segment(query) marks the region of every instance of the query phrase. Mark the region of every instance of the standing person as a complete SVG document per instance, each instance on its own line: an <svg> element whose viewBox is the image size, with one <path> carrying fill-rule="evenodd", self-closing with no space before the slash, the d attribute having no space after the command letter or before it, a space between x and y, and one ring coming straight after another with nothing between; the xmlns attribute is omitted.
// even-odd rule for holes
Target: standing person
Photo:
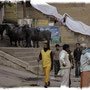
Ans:
<svg viewBox="0 0 90 90"><path fill-rule="evenodd" d="M49 74L50 72L53 68L53 56L52 51L51 51L49 46L47 45L49 45L47 41L44 41L44 45L43 48L40 53L38 61L38 63L41 59L42 61L42 65L45 75L45 83L44 87L47 88L49 86L50 86Z"/></svg>
<svg viewBox="0 0 90 90"><path fill-rule="evenodd" d="M69 82L69 87L71 87L71 69L75 68L74 67L74 59L73 52L71 51L67 52L69 53L69 58L71 65L70 71Z"/></svg>
<svg viewBox="0 0 90 90"><path fill-rule="evenodd" d="M55 47L56 48L54 52L53 51L54 59L54 76L56 77L58 73L58 72L60 69L59 57L60 49L59 50L60 46L59 44L56 44Z"/></svg>
<svg viewBox="0 0 90 90"><path fill-rule="evenodd" d="M75 48L74 53L75 65L75 77L79 77L80 75L80 62L81 52L80 47L80 43L76 43L76 50Z"/></svg>
<svg viewBox="0 0 90 90"><path fill-rule="evenodd" d="M70 77L69 79L70 75L70 71L71 65L69 58L69 53L68 53L70 50L70 48L68 44L64 44L63 46L63 50L60 52L59 57L60 63L60 67L62 74L62 78L61 85L62 87L62 85L65 86L69 87L69 81Z"/></svg>
<svg viewBox="0 0 90 90"><path fill-rule="evenodd" d="M81 45L82 53L80 61L81 67L80 65L81 72L81 76L80 87L83 88L83 87L86 88L84 87L89 87L90 83L90 49L88 49L86 44L84 43L82 44Z"/></svg>

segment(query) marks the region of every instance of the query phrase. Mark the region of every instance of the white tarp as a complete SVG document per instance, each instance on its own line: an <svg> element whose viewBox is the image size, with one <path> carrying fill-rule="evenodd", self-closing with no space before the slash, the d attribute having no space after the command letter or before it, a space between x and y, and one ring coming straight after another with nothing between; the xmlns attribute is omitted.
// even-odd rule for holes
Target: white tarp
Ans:
<svg viewBox="0 0 90 90"><path fill-rule="evenodd" d="M77 32L85 35L89 35L90 37L90 26L87 25L80 21L77 21L73 19L69 16L67 16L66 21L65 23L63 23L63 18L64 20L65 14L63 16L58 13L56 7L52 6L48 4L42 0L31 0L31 2L30 2L32 6L43 13L47 15L52 15L56 17L59 22L62 22L63 24L67 24L65 25L71 30L75 32ZM67 15L68 15L68 14L67 13Z"/></svg>
<svg viewBox="0 0 90 90"><path fill-rule="evenodd" d="M62 16L63 15L60 15L57 11L56 7L52 6L48 4L42 0L31 0L30 4L36 9L47 15L51 15L55 16L58 20L59 22L61 20Z"/></svg>
<svg viewBox="0 0 90 90"><path fill-rule="evenodd" d="M75 32L80 33L85 35L89 35L90 37L90 26L89 26L85 24L80 21L76 21L69 17L67 17L66 22L66 26L71 30Z"/></svg>

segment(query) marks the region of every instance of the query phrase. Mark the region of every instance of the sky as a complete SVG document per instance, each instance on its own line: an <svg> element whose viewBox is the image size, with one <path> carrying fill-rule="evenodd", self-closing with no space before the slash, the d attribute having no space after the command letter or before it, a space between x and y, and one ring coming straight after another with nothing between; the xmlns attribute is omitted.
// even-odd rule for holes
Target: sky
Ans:
<svg viewBox="0 0 90 90"><path fill-rule="evenodd" d="M42 1L49 2L90 2L90 0L44 0Z"/></svg>
<svg viewBox="0 0 90 90"><path fill-rule="evenodd" d="M42 0L49 3L53 3L51 2L55 3L64 2L66 3L67 2L83 2L90 3L90 0ZM23 1L21 0L9 0L12 1ZM10 1L8 0L0 0L1 1ZM26 0L22 0L24 1Z"/></svg>

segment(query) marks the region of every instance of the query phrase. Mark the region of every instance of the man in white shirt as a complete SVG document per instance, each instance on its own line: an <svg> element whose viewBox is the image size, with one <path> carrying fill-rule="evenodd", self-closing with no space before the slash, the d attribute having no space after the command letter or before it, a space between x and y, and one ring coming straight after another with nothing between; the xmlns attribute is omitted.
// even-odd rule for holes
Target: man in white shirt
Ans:
<svg viewBox="0 0 90 90"><path fill-rule="evenodd" d="M70 79L69 75L70 77L70 72L71 64L69 58L69 53L70 49L68 44L64 44L63 46L63 50L61 51L59 55L60 67L62 73L62 77L61 86L65 86L69 87L69 77Z"/></svg>
<svg viewBox="0 0 90 90"><path fill-rule="evenodd" d="M81 88L85 87L89 87L90 83L90 49L88 49L86 44L84 43L82 44L81 45L82 53L80 61L81 66L80 67L81 73L81 77L80 86Z"/></svg>

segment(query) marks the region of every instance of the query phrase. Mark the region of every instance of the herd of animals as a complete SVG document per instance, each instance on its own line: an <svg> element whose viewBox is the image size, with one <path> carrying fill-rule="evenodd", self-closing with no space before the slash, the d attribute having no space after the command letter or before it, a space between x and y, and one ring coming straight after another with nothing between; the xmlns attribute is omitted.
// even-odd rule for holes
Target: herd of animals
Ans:
<svg viewBox="0 0 90 90"><path fill-rule="evenodd" d="M5 39L4 38L3 34L5 30L6 33L4 34L7 35L9 38L11 46L12 46L14 42L14 46L17 46L17 43L19 46L32 47L39 47L39 42L42 41L47 40L49 45L51 38L51 32L47 30L43 31L38 30L40 29L30 27L27 25L22 26L16 25L12 25L14 24L10 25L7 23L3 23L5 24L0 24L0 30L1 40Z"/></svg>

